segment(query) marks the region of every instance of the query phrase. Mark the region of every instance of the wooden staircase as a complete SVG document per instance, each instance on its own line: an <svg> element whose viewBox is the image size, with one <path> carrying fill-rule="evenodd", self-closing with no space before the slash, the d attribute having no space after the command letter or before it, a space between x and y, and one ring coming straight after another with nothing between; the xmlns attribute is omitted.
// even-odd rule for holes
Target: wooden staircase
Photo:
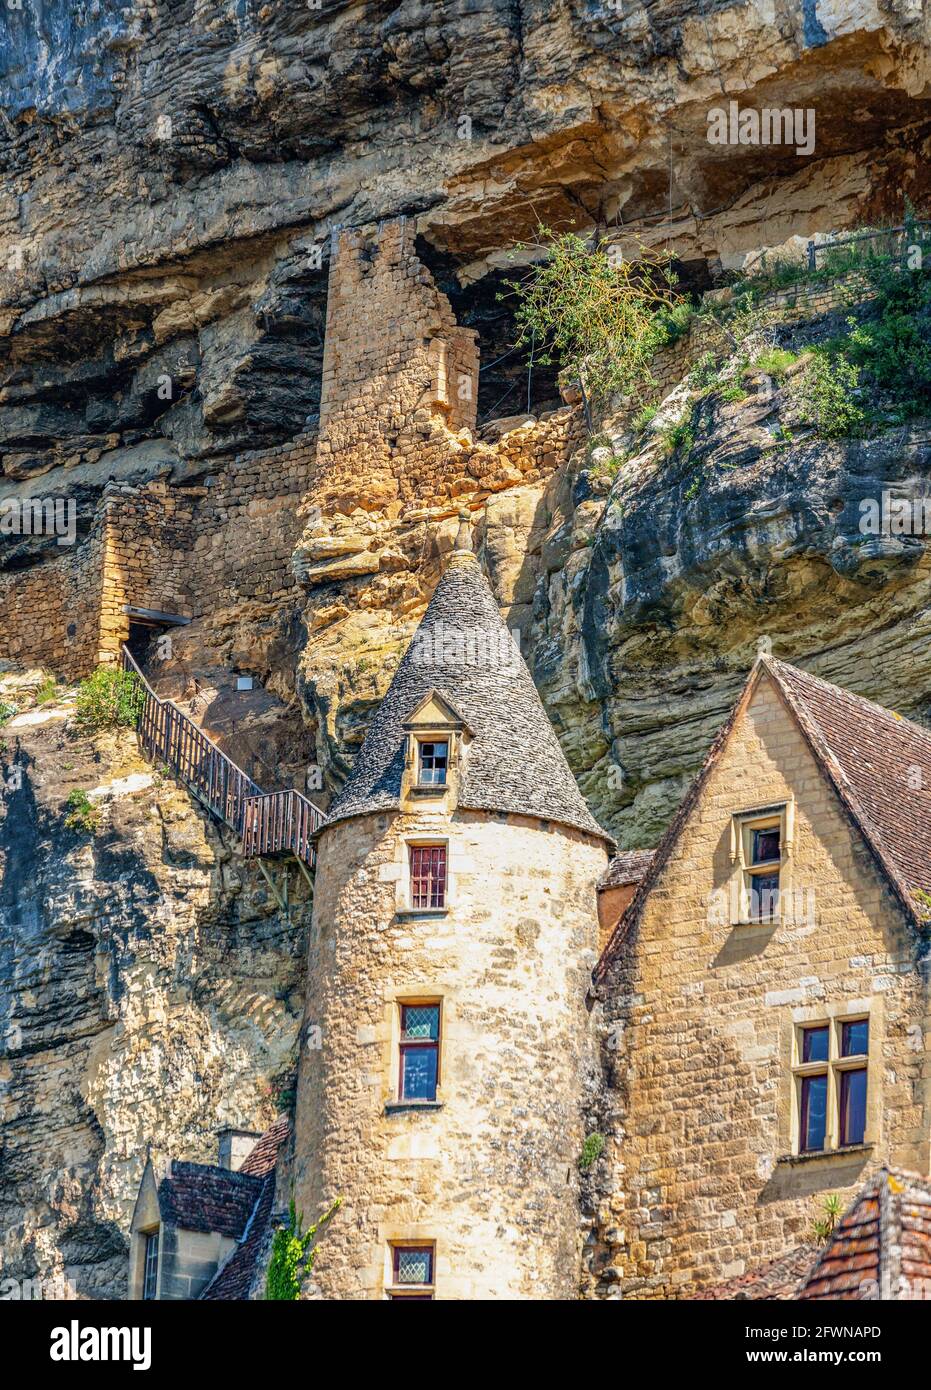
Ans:
<svg viewBox="0 0 931 1390"><path fill-rule="evenodd" d="M291 855L308 878L315 866L316 852L312 837L324 819L322 812L295 789L265 793L172 701L158 697L124 643L122 647L122 669L134 678L139 690L136 725L143 752L149 760L165 764L196 799L239 836L243 858L261 860Z"/></svg>

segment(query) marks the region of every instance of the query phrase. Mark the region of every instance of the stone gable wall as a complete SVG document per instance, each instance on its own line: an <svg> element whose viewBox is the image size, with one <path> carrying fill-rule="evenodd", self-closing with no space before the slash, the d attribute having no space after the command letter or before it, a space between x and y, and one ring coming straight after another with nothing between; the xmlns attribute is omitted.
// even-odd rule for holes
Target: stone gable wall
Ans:
<svg viewBox="0 0 931 1390"><path fill-rule="evenodd" d="M595 1297L675 1298L781 1255L808 1238L822 1198L837 1192L845 1203L881 1161L926 1172L928 1161L927 1065L923 1058L928 1004L914 940L870 855L848 821L773 686L764 678L726 748L605 988L611 1141L602 1169L595 1238L588 1248L587 1288ZM867 1001L871 1024L868 1110L877 1132L874 1148L844 1155L786 1159L794 1098L790 1058L793 1026L833 1010L857 1012L856 1002ZM708 910L712 892L730 876L729 832L732 813L779 802L795 796L795 837L790 862L794 890L814 888L815 913L775 927L715 925Z"/></svg>

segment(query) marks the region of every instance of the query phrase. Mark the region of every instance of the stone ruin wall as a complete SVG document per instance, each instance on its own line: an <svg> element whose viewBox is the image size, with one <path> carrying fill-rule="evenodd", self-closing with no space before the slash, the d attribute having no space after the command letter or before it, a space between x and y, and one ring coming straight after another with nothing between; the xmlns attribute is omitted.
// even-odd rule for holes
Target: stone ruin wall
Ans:
<svg viewBox="0 0 931 1390"><path fill-rule="evenodd" d="M542 483L564 463L585 437L580 415L567 407L534 417L515 417L513 429L488 429L489 438L477 438L478 352L473 331L457 326L452 308L416 255L413 224L401 217L368 234L348 230L334 234L330 269L320 435L310 497L314 505L295 558L296 570L307 587L378 572L392 530L448 519L463 505L478 509L491 495L515 487Z"/></svg>
<svg viewBox="0 0 931 1390"><path fill-rule="evenodd" d="M194 618L244 604L277 605L298 594L290 567L291 554L300 531L299 504L305 492L314 451L314 436L303 436L290 445L225 460L197 486L174 486L164 477L141 484L109 483L87 538L53 559L0 577L0 655L25 665L36 664L73 679L88 675L97 663L115 660L130 631L124 604Z"/></svg>
<svg viewBox="0 0 931 1390"><path fill-rule="evenodd" d="M114 660L129 631L126 604L195 618L238 610L246 618L299 599L298 578L306 587L379 571L391 528L449 518L463 503L477 509L493 493L546 481L583 441L582 421L569 407L524 419L487 441L475 437L478 355L474 332L458 327L448 302L415 254L412 224L401 218L368 235L353 230L334 233L319 439L310 432L285 445L224 458L191 486L162 477L143 483L109 483L87 537L61 555L0 578L0 656L76 678L86 676L98 662ZM376 528L357 537L359 515L374 520Z"/></svg>

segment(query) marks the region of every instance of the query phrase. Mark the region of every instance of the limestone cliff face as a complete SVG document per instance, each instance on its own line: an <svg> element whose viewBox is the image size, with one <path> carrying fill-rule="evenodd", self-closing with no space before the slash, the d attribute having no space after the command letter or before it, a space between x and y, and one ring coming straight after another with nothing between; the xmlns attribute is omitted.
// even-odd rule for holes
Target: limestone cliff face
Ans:
<svg viewBox="0 0 931 1390"><path fill-rule="evenodd" d="M76 501L79 540L88 535L109 479L204 490L192 513L189 626L163 679L170 693L202 693L198 713L265 785L298 783L311 755L337 787L435 585L462 503L472 512L476 545L592 810L626 847L654 844L765 637L774 651L906 714L928 714L928 559L921 539L863 540L857 502L894 482L922 496L931 463L926 424L843 445L778 431L789 419L777 382L757 379L739 402L711 392L681 396L697 445L685 455L632 432L629 409L608 425L625 460L611 483L573 437L549 376L507 359L511 321L495 300L511 249L542 220L669 244L690 290L791 237L899 216L903 195L927 203L931 145L929 16L915 0L855 0L845 5L567 0L324 1L320 9L286 0L134 0L120 8L49 0L6 12L0 36L0 496L68 495ZM121 1294L129 1207L147 1146L209 1160L218 1125L262 1126L293 1067L302 1000L303 910L286 919L183 794L138 760L131 736L88 745L69 737L67 709L34 707L28 684L6 690L27 715L2 728L4 775L20 764L23 786L0 796L0 1210L4 1276L69 1275L83 1294ZM425 430L449 452L433 469L430 495L367 489L364 459L332 493L332 512L314 517L319 473L303 457L287 489L279 484L288 448L318 436L329 250L334 227L368 228L400 214L461 327L479 332L476 430ZM707 144L707 108L731 101L817 109L814 155ZM232 671L253 671L273 695L299 703L303 727L257 699L246 724L228 694ZM56 542L2 539L3 578L39 578ZM102 828L94 837L64 830L61 804L74 786L101 790ZM287 550L305 521L291 581L270 584L260 551ZM535 421L488 419L522 409L529 389Z"/></svg>
<svg viewBox="0 0 931 1390"><path fill-rule="evenodd" d="M903 191L919 206L928 185L928 15L914 0L861 0L839 7L663 0L648 6L577 0L486 0L481 4L327 0L318 8L281 1L136 0L120 8L51 1L9 10L0 39L5 102L0 129L0 333L0 452L5 475L29 478L57 466L99 462L103 479L131 455L167 465L294 436L319 404L325 271L319 256L335 223L359 227L403 212L459 283L480 281L541 218L554 224L617 225L666 242L699 278L763 246L899 211ZM817 143L810 160L791 151L708 145L708 106L730 100L817 108ZM481 283L470 311L482 321Z"/></svg>
<svg viewBox="0 0 931 1390"><path fill-rule="evenodd" d="M129 1220L149 1145L155 1152L216 1162L216 1129L228 1124L261 1131L292 1084L303 997L305 910L297 887L289 919L277 909L262 880L233 855L184 792L140 760L131 731L89 739L75 734L68 698L33 706L35 676L0 680L0 698L21 709L1 730L4 792L0 807L0 1220L0 1268L5 1279L67 1280L80 1297L126 1297ZM100 820L94 833L66 827L64 802L73 788L86 790Z"/></svg>

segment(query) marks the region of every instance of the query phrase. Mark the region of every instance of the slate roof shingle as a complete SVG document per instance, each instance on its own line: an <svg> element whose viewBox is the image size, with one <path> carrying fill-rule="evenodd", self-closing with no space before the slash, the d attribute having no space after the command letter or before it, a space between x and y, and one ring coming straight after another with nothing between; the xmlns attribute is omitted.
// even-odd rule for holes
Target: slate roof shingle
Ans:
<svg viewBox="0 0 931 1390"><path fill-rule="evenodd" d="M689 788L592 974L595 985L602 983L623 940L637 924L646 901L723 750L739 713L744 709L762 672L768 673L794 715L824 775L830 780L851 821L858 827L905 914L917 928L923 925L925 912L912 895L915 889L931 893L931 732L907 719L770 656L762 656L757 660L740 697L714 741L703 766Z"/></svg>
<svg viewBox="0 0 931 1390"><path fill-rule="evenodd" d="M506 627L475 555L466 549L453 551L423 618L370 725L347 782L336 797L322 828L349 817L398 807L405 752L403 725L426 695L435 689L460 712L475 736L465 752L459 799L460 808L534 816L573 827L614 844L587 808L524 661Z"/></svg>
<svg viewBox="0 0 931 1390"><path fill-rule="evenodd" d="M158 1186L158 1198L162 1220L181 1229L197 1232L215 1232L234 1239L240 1239L260 1194L262 1184L259 1178L215 1166L174 1160Z"/></svg>

